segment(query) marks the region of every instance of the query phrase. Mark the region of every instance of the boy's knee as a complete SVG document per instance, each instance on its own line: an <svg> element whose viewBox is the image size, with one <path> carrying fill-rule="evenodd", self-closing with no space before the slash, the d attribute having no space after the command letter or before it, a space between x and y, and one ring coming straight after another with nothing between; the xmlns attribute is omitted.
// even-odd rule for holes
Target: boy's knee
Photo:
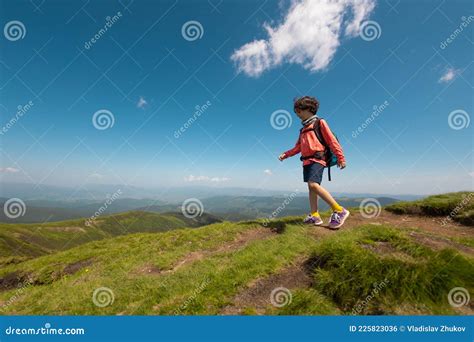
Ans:
<svg viewBox="0 0 474 342"><path fill-rule="evenodd" d="M318 183L314 182L308 182L308 186L309 190L316 191L318 191L320 189L320 185Z"/></svg>

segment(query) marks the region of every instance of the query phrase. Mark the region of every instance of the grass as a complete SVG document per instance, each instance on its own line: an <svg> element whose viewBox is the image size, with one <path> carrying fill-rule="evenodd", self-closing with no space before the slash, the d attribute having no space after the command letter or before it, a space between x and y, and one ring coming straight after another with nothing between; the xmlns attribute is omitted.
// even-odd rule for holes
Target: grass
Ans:
<svg viewBox="0 0 474 342"><path fill-rule="evenodd" d="M435 216L444 216L448 219L453 219L453 220L463 224L473 226L474 224L474 192L456 192L431 196L415 201L397 202L386 207L386 210L398 214L411 214Z"/></svg>
<svg viewBox="0 0 474 342"><path fill-rule="evenodd" d="M245 225L223 223L208 226L198 230L190 230L180 229L170 232L158 234L137 234L93 242L53 255L49 255L25 262L20 265L10 265L0 271L0 278L14 271L29 276L36 285L28 288L23 298L4 308L5 313L44 314L48 313L69 314L174 314L177 308L184 314L216 314L229 303L240 287L245 285L253 279L267 275L285 266L300 254L307 252L314 242L308 240L301 228L294 226L286 230L284 234L274 234L269 238L252 242L237 251L216 253L202 260L181 268L175 272L156 275L143 274L139 271L147 264L162 270L170 270L175 263L193 251L214 250L223 244L233 241L236 236L248 229L254 229L255 225ZM94 305L91 299L94 289L104 286L111 288L115 295L114 305L104 308L100 308ZM85 259L94 259L92 265L72 275L56 277L67 265ZM0 300L6 301L16 294L14 289L0 294Z"/></svg>
<svg viewBox="0 0 474 342"><path fill-rule="evenodd" d="M161 232L184 227L194 227L218 221L212 217L206 214L196 220L189 219L175 213L169 213L161 214L148 212L132 211L124 213L100 217L95 220L92 225L87 226L84 219L72 220L39 224L0 224L0 265L19 262L29 258L35 257L70 248L92 241L127 234L142 232Z"/></svg>
<svg viewBox="0 0 474 342"><path fill-rule="evenodd" d="M378 226L368 225L341 231L315 235L313 230L323 228L301 227L300 218L291 217L273 221L267 228L277 231L233 248L222 248L235 242L238 237L256 229L263 229L261 220L237 223L222 222L195 229L180 229L159 233L139 233L114 237L83 244L70 249L24 261L5 265L0 270L0 282L10 276L24 281L30 279L32 285L0 291L1 314L44 314L131 315L218 314L228 305L232 304L235 296L261 279L287 268L298 260L307 259L308 269L313 280L313 285L292 290L292 303L279 309L268 305L265 313L279 315L377 314L411 314L415 312L430 314L458 314L447 303L447 294L453 287L464 287L472 293L474 289L474 268L472 259L451 249L435 251L412 240L406 232L384 225ZM96 306L92 299L94 290L102 287L110 288L114 297L114 303L103 308ZM256 314L256 309L251 301L243 309L243 314ZM201 256L178 268L178 264L191 256ZM73 265L82 264L73 272L66 272Z"/></svg>
<svg viewBox="0 0 474 342"><path fill-rule="evenodd" d="M342 313L334 303L315 289L300 289L292 292L292 301L287 305L277 310L273 309L278 315L337 315Z"/></svg>
<svg viewBox="0 0 474 342"><path fill-rule="evenodd" d="M474 267L472 260L451 249L446 249L436 252L411 240L401 231L383 226L363 226L356 230L342 232L321 242L312 253L315 289L333 301L344 313L373 314L388 314L396 312L396 308L412 302L434 314L452 314L454 310L448 305L447 295L452 288L459 286L467 288L471 293L474 289Z"/></svg>

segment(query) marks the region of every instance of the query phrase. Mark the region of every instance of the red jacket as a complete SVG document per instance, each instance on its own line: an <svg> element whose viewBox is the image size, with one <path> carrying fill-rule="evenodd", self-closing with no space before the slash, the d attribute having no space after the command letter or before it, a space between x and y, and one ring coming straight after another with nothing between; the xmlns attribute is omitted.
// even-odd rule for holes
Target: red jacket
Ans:
<svg viewBox="0 0 474 342"><path fill-rule="evenodd" d="M304 128L300 134L295 146L291 149L285 152L284 151L285 159L300 153L304 157L313 155L317 152L324 151L324 147L321 143L312 129L314 126L314 122L304 127ZM345 162L343 151L341 146L331 131L325 120L321 119L319 121L321 133L326 142L331 150L337 158L339 163ZM308 165L316 162L326 166L326 161L314 158L313 158L303 160L303 165Z"/></svg>

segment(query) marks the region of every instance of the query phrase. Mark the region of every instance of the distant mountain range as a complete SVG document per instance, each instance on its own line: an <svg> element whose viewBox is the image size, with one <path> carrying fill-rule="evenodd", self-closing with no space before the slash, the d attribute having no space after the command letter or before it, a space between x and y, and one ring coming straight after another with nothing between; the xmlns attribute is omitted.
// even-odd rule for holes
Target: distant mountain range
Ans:
<svg viewBox="0 0 474 342"><path fill-rule="evenodd" d="M222 218L223 220L234 221L246 220L258 218L272 217L273 218L286 216L301 215L307 214L309 210L308 205L308 200L306 196L284 197L280 196L216 196L210 198L206 198L201 201L202 202L204 211ZM155 205L141 208L137 210L156 212L164 212L172 210L179 210L181 206L171 205ZM360 203L365 197L360 198L336 197L338 203L345 207L358 207ZM388 197L376 197L382 207L399 201L397 199ZM324 202L320 200L320 210L324 211L329 209L328 205Z"/></svg>
<svg viewBox="0 0 474 342"><path fill-rule="evenodd" d="M16 197L26 200L43 200L52 201L71 202L75 205L82 201L90 201L85 204L100 201L110 195L120 190L121 194L120 198L135 199L152 199L170 203L182 201L188 198L193 197L201 199L219 196L288 196L292 191L229 187L195 186L172 187L168 188L164 187L157 187L149 188L120 185L86 184L79 187L66 187L50 185L40 185L36 187L34 184L22 183L0 183L0 197L7 198ZM389 197L401 200L415 200L424 196L418 195L404 195L382 194L360 193L338 193L336 192L332 194L338 197L362 198L373 197ZM306 196L306 192L304 191L297 196Z"/></svg>
<svg viewBox="0 0 474 342"><path fill-rule="evenodd" d="M302 215L308 212L308 202L307 197L297 196L290 197L276 196L216 196L202 199L202 213L206 212L225 220L233 221L269 217L277 217L295 215ZM41 200L25 200L25 210L23 215L13 218L8 217L5 210L0 210L0 222L9 223L33 223L50 222L91 217L98 211L104 208L104 201L79 200L66 202ZM170 203L149 199L137 199L121 198L111 202L100 215L107 215L135 210L158 213L173 212L181 212L182 202ZM336 197L337 201L344 207L357 207L364 198ZM382 206L388 205L397 202L397 199L388 197L376 197ZM325 202L320 201L320 211L329 209ZM7 198L0 198L0 206L4 207Z"/></svg>
<svg viewBox="0 0 474 342"><path fill-rule="evenodd" d="M218 216L223 219L233 221L251 219L272 216L302 215L308 212L308 202L306 193L297 193L286 191L274 191L238 188L227 188L197 187L160 189L144 189L136 187L112 185L87 185L78 189L45 185L36 188L30 184L7 184L0 184L1 189L0 206L3 207L8 198L19 198L25 203L26 209L24 215L12 219L7 216L4 210L0 210L0 222L17 223L49 222L91 217L115 193L120 189L120 196L108 203L104 214L107 215L135 210L161 213L168 212L179 212L183 201L189 198L198 198L202 203L203 211ZM410 195L400 196L365 194L346 194L336 193L335 195L339 203L346 207L357 207L364 198L376 198L382 206L402 200L419 198L420 196ZM320 211L328 210L328 206L320 200Z"/></svg>
<svg viewBox="0 0 474 342"><path fill-rule="evenodd" d="M5 210L0 210L0 222L11 223L22 223L49 222L91 217L97 211L104 206L104 201L84 200L63 201L53 200L42 200L38 199L28 200L19 197L25 204L25 211L23 215L13 219L7 216ZM111 214L125 212L152 205L163 205L163 202L157 200L143 199L119 198L108 204L104 214ZM8 198L0 198L0 206L3 208ZM165 212L166 210L160 211Z"/></svg>
<svg viewBox="0 0 474 342"><path fill-rule="evenodd" d="M36 187L34 184L20 183L0 183L0 197L17 197L22 199L35 200L62 201L71 202L88 200L89 201L97 201L103 199L120 190L121 194L121 198L144 199L156 199L168 202L179 202L191 197L199 198L200 199L209 197L225 195L232 196L272 196L285 195L289 191L279 191L260 189L203 186L169 187L158 187L146 188L124 185L85 184L79 187L64 187L49 185L40 185Z"/></svg>

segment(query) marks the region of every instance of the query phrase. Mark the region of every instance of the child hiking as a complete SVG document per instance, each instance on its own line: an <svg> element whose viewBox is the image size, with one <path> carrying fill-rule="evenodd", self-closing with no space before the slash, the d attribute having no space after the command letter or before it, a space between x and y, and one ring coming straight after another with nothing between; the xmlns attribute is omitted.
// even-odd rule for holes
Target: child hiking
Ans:
<svg viewBox="0 0 474 342"><path fill-rule="evenodd" d="M340 169L344 169L346 165L342 148L338 141L331 131L325 120L319 118L316 114L319 107L319 102L315 97L305 96L294 100L294 110L297 115L302 121L303 128L301 129L295 147L283 153L279 157L280 161L300 153L303 164L303 174L304 182L307 182L309 191L309 199L311 212L303 221L307 224L322 225L323 223L318 210L318 200L320 196L333 210L328 227L332 229L337 229L341 227L349 216L350 212L338 204L327 190L321 186L324 167L328 167L329 181L330 179L330 166L332 165L331 158L335 159L334 161Z"/></svg>

